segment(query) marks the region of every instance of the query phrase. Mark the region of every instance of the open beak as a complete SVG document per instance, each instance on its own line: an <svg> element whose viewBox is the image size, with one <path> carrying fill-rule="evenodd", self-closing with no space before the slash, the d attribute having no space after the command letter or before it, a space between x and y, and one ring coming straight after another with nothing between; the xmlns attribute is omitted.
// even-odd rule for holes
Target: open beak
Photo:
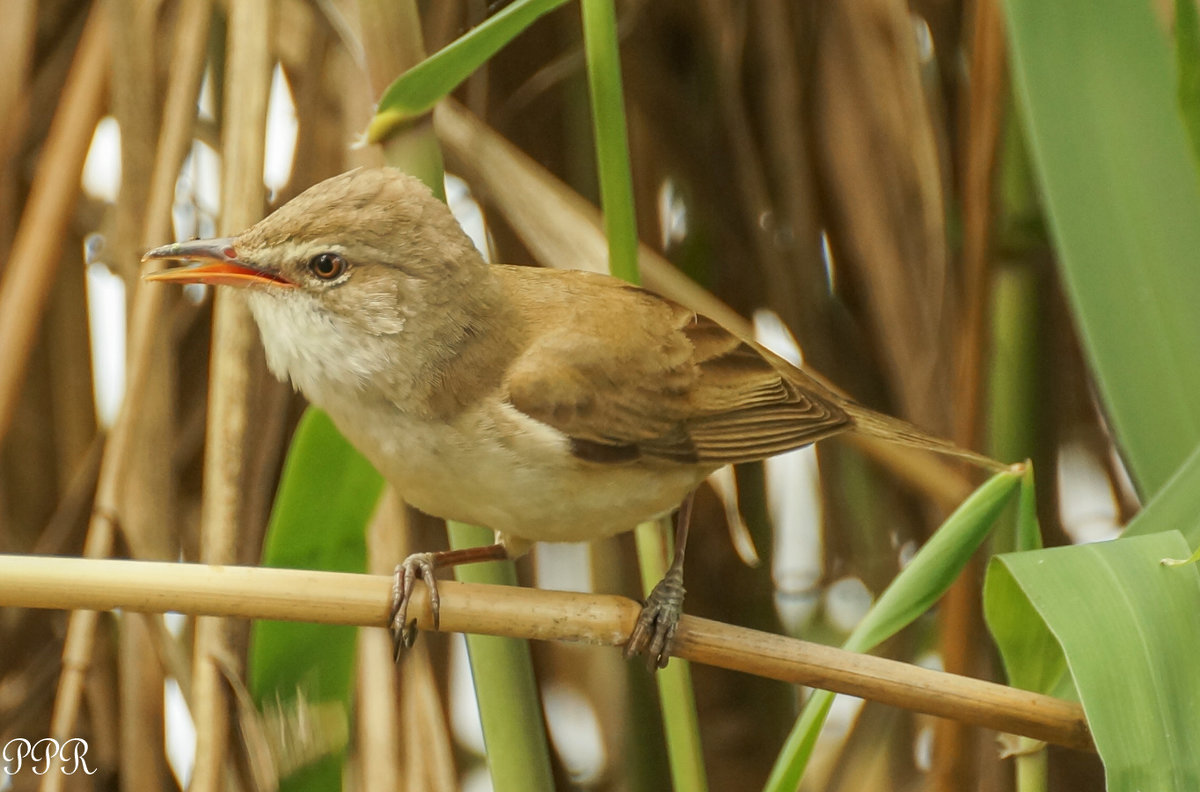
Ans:
<svg viewBox="0 0 1200 792"><path fill-rule="evenodd" d="M277 275L238 259L234 238L221 238L169 244L149 251L142 258L142 262L165 260L194 261L204 262L197 266L167 269L157 271L144 275L145 280L184 284L197 283L209 285L225 285L242 287L264 285L275 287L294 288L295 284Z"/></svg>

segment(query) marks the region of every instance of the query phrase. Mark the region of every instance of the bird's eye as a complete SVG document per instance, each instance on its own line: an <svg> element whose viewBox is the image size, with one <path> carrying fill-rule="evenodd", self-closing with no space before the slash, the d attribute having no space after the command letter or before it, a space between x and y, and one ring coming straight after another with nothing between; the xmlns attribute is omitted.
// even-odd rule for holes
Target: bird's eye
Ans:
<svg viewBox="0 0 1200 792"><path fill-rule="evenodd" d="M330 281L338 278L345 272L347 265L344 259L338 254L331 252L324 252L313 257L308 264L309 271L320 280Z"/></svg>

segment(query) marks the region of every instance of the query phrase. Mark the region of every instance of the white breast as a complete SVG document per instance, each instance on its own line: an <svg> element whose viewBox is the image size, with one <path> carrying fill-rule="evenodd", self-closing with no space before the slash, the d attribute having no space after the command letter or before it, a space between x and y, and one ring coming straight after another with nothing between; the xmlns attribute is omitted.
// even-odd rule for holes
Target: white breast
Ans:
<svg viewBox="0 0 1200 792"><path fill-rule="evenodd" d="M582 461L572 456L565 436L496 399L491 408L466 412L450 424L419 421L392 407L380 406L369 416L338 415L336 408L329 412L344 434L375 464L408 502L435 516L481 525L500 533L530 541L587 541L630 530L642 521L672 511L708 472L687 467L651 468L635 464L604 465Z"/></svg>

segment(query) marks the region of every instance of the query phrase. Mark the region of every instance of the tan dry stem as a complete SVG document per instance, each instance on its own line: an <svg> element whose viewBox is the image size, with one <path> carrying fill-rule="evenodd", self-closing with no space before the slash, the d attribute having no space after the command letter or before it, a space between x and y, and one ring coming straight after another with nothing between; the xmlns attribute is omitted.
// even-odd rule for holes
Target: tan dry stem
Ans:
<svg viewBox="0 0 1200 792"><path fill-rule="evenodd" d="M45 608L125 609L148 612L175 611L203 615L384 627L389 619L392 576L243 567L0 555L0 605ZM1080 705L1031 692L700 618L683 616L675 639L674 654L679 658L867 698L878 702L1084 750L1095 750ZM441 630L615 646L625 643L641 607L624 597L440 581ZM423 631L432 629L427 588L418 585L409 611Z"/></svg>
<svg viewBox="0 0 1200 792"><path fill-rule="evenodd" d="M140 414L153 352L152 338L161 331L165 290L140 288L135 293L130 322L130 350L125 401L111 431L104 450L93 509L84 550L86 556L96 558L109 556L115 539L119 489L125 479L136 416ZM169 210L174 197L174 182L189 143L205 53L206 37L196 32L207 29L211 12L211 0L190 0L182 4L173 47L172 69L168 84L166 108L150 195L148 218L165 217L166 221L159 227L164 236L169 229ZM71 613L63 653L63 666L51 724L51 735L61 740L69 737L74 730L85 673L92 657L97 614L91 610ZM141 548L134 544L132 548L136 555Z"/></svg>
<svg viewBox="0 0 1200 792"><path fill-rule="evenodd" d="M136 288L148 193L153 176L160 122L159 81L155 61L158 23L155 6L134 0L110 0L109 28L112 39L111 107L120 129L120 200L114 207L113 233L106 238L106 259L123 278L129 292ZM161 561L177 557L171 547L172 537L159 527L174 524L174 473L170 466L170 444L158 441L171 435L173 420L174 355L168 339L163 333L152 336L152 363L132 445L118 510L122 530L142 557ZM120 786L126 792L149 788L163 789L168 772L163 751L146 751L146 746L164 744L163 671L153 647L153 631L146 617L122 618L117 638L117 692L121 716L118 721Z"/></svg>
<svg viewBox="0 0 1200 792"><path fill-rule="evenodd" d="M973 6L970 82L966 91L962 173L962 202L963 222L961 332L954 350L957 362L953 384L955 413L954 441L976 448L981 444L986 358L990 341L987 335L991 269L991 237L995 164L1007 90L1004 28L997 2L982 0ZM968 674L980 668L983 629L978 587L982 564L978 558L954 584L939 609L939 646L946 671ZM932 774L934 789L947 792L990 772L986 769L980 770L973 735L959 723L945 721L937 723ZM995 757L983 757L983 761L996 762Z"/></svg>
<svg viewBox="0 0 1200 792"><path fill-rule="evenodd" d="M215 297L208 427L201 512L201 558L208 563L233 563L238 557L238 541L247 511L245 505L252 430L249 403L261 397L253 391L264 379L257 333L247 307L238 295L218 293ZM272 5L258 0L238 0L230 4L223 127L221 231L237 232L262 218L266 190L262 182L266 114L272 66L270 44ZM230 625L219 619L199 618L196 624L192 682L193 714L197 732L195 769L190 788L194 792L215 792L223 787L231 717L223 675L215 659L241 656L234 648Z"/></svg>
<svg viewBox="0 0 1200 792"><path fill-rule="evenodd" d="M103 3L98 3L91 11L38 163L31 189L0 284L0 338L4 339L5 351L0 358L0 440L7 434L13 415L37 332L57 271L61 249L75 205L84 160L97 122L104 111L110 45Z"/></svg>

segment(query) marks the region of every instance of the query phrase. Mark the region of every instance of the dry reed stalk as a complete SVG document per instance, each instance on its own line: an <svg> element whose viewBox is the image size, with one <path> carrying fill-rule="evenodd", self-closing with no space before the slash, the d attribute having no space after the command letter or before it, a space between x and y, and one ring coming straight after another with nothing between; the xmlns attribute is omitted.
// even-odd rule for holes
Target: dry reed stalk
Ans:
<svg viewBox="0 0 1200 792"><path fill-rule="evenodd" d="M134 436L133 424L139 414L153 358L152 338L161 332L165 290L142 288L135 290L129 330L130 348L125 399L104 449L94 503L83 554L96 559L111 554L117 528L115 521L119 508L119 491L124 480ZM166 217L162 230L164 237L169 229L169 213L174 194L174 181L188 147L206 48L212 0L189 0L182 5L173 48L172 69L167 88L164 121L149 201L148 221ZM72 612L63 649L63 672L60 678L51 725L51 735L61 740L70 736L76 722L85 674L90 662L98 614L93 611ZM136 544L136 534L130 546L135 555L146 550Z"/></svg>
<svg viewBox="0 0 1200 792"><path fill-rule="evenodd" d="M400 789L451 792L458 788L454 749L436 676L427 644L421 644L405 659L404 672L398 676L389 635L381 631L362 631L360 636L359 669L357 694L359 761L365 789ZM396 563L412 551L405 506L392 489L387 488L368 527L369 570L375 574L392 575Z"/></svg>
<svg viewBox="0 0 1200 792"><path fill-rule="evenodd" d="M55 511L41 532L31 552L46 555L73 554L77 550L70 546L70 540L77 537L76 530L82 524L86 524L86 513L93 503L105 441L104 435L96 433L82 458L78 461L66 482L61 488L61 495Z"/></svg>
<svg viewBox="0 0 1200 792"><path fill-rule="evenodd" d="M962 315L957 357L958 381L956 385L957 430L955 436L960 442L975 443L980 439L982 399L981 386L985 378L983 363L987 349L988 300L991 291L989 287L995 168L1008 88L1004 28L1000 10L995 0L982 0L975 4L971 27L971 78L965 90L964 134L962 164Z"/></svg>
<svg viewBox="0 0 1200 792"><path fill-rule="evenodd" d="M76 234L69 234L68 243L62 251L61 276L55 279L43 319L41 352L42 358L30 367L29 374L36 378L38 368L44 369L49 391L48 398L34 406L34 421L44 416L46 435L43 439L49 446L57 477L45 476L55 498L66 489L78 464L86 455L96 435L97 427L90 351L85 270L82 259L82 244L74 244L77 240Z"/></svg>
<svg viewBox="0 0 1200 792"><path fill-rule="evenodd" d="M86 732L89 737L89 757L94 752L97 765L109 769L117 768L120 760L119 749L119 722L122 716L118 702L117 661L117 649L114 642L115 634L103 630L96 644L97 653L96 658L89 670L89 679L85 690ZM55 782L47 778L41 787L43 791L56 786ZM71 792L78 790L73 778L66 781L66 787Z"/></svg>
<svg viewBox="0 0 1200 792"><path fill-rule="evenodd" d="M4 48L5 57L0 62L0 163L7 167L11 160L11 148L17 137L14 125L18 119L17 110L22 101L21 97L29 77L37 24L37 0L12 0L5 5L5 24L0 29L0 43Z"/></svg>
<svg viewBox="0 0 1200 792"><path fill-rule="evenodd" d="M768 0L759 4L752 31L764 59L763 84L764 101L759 123L764 132L764 160L768 164L766 176L778 209L774 244L782 246L788 268L785 276L801 299L790 317L795 323L790 325L803 340L806 360L816 369L838 374L833 303L826 266L821 256L819 219L811 156L812 146L804 120L804 79L810 76L798 68L804 49L803 33L796 23L803 13L790 0Z"/></svg>
<svg viewBox="0 0 1200 792"><path fill-rule="evenodd" d="M41 158L12 251L12 258L0 288L0 327L14 343L14 353L0 361L0 415L0 438L5 434L40 315L41 303L50 288L59 256L57 246L66 230L79 188L80 175L87 148L104 107L106 68L110 52L108 21L104 4L96 4L91 10ZM63 650L63 668L51 718L50 736L62 740L69 737L76 723L90 659L97 613L72 613ZM63 774L50 771L44 778L43 790L61 789ZM111 528L107 514L98 518Z"/></svg>
<svg viewBox="0 0 1200 792"><path fill-rule="evenodd" d="M382 627L389 623L392 577L315 571L127 561L0 555L0 604L17 607L123 609L146 612L171 612ZM862 697L911 710L962 721L1082 750L1094 749L1081 706L1076 703L891 660L684 615L675 638L674 655L692 661ZM624 597L440 581L442 632L470 632L538 640L560 640L612 646L623 645L637 619L641 605ZM427 588L417 586L410 611L421 630L432 630Z"/></svg>
<svg viewBox="0 0 1200 792"><path fill-rule="evenodd" d="M948 349L952 326L945 315L948 281L945 217L938 134L933 125L929 104L921 82L921 67L908 4L895 0L841 0L821 5L817 14L817 55L820 65L814 85L814 119L816 123L817 169L826 192L828 230L839 272L845 272L863 309L878 363L904 417L940 434L948 431Z"/></svg>
<svg viewBox="0 0 1200 792"><path fill-rule="evenodd" d="M963 247L961 261L961 305L954 351L957 366L953 382L954 440L972 447L980 445L986 376L985 361L989 343L987 306L990 293L990 252L995 164L1007 91L1005 41L1000 9L993 0L982 0L975 4L971 35L971 77L965 100L962 170ZM980 603L983 559L975 559L949 589L938 611L938 645L945 670L955 673L977 673L983 661L985 631ZM934 752L931 779L933 789L948 792L974 784L977 777L991 775L988 770L979 770L981 761L995 766L1000 760L993 752L979 750L978 734L954 721L939 721L935 726Z"/></svg>
<svg viewBox="0 0 1200 792"><path fill-rule="evenodd" d="M5 4L5 23L0 28L0 50L6 54L0 61L0 250L7 250L15 224L19 180L16 175L19 167L17 157L27 118L32 59L37 29L37 0L13 0Z"/></svg>
<svg viewBox="0 0 1200 792"><path fill-rule="evenodd" d="M110 0L113 44L111 102L114 115L120 127L121 163L120 199L113 208L112 236L106 241L106 254L131 294L138 288L138 264L160 128L159 77L156 66L158 6L133 0ZM132 422L133 440L120 500L121 528L132 544L141 548L145 559L166 560L173 558L172 539L160 526L178 524L174 511L174 475L170 464L171 444L160 439L172 437L174 361L169 337L156 332L149 340L152 360L137 421ZM153 646L155 636L147 618L120 619L117 640L117 669L121 717L118 722L120 779L123 790L162 789L168 776L165 751L153 747L165 745L163 698L164 672Z"/></svg>
<svg viewBox="0 0 1200 792"><path fill-rule="evenodd" d="M214 301L207 443L205 456L201 513L201 560L210 563L233 563L238 557L238 538L246 515L245 498L250 485L247 460L252 430L248 405L259 396L252 391L264 376L256 329L247 307L238 295L217 293ZM272 7L258 0L236 0L229 5L227 57L223 106L221 232L236 233L261 218L266 199L262 180L266 114L272 67L270 38ZM192 705L197 735L194 773L190 788L195 792L217 792L225 782L231 719L224 678L217 659L239 657L233 668L240 671L240 655L233 647L232 625L219 618L198 618L193 653Z"/></svg>
<svg viewBox="0 0 1200 792"><path fill-rule="evenodd" d="M789 327L799 329L809 361L819 370L841 375L832 351L830 320L831 301L821 258L815 234L813 239L798 238L800 254L784 249L775 239L790 218L781 218L770 190L767 159L759 144L751 114L745 84L749 14L728 0L705 0L696 5L710 53L714 56L713 77L717 91L718 117L728 139L738 208L745 225L752 255L761 268L766 287L766 304L778 313ZM783 118L776 122L797 129L799 119ZM762 9L767 17L775 8L768 2ZM786 163L770 163L770 167L786 167ZM774 48L767 45L763 50L770 54ZM802 227L793 232L802 235L806 229Z"/></svg>
<svg viewBox="0 0 1200 792"><path fill-rule="evenodd" d="M151 627L152 620L162 618L156 615L131 614L120 620L120 631L117 637L117 691L119 695L119 715L116 732L119 736L119 757L117 766L120 770L121 788L125 792L135 792L146 789L164 789L168 773L165 751L161 748L166 745L163 689L165 674L154 648L154 636Z"/></svg>
<svg viewBox="0 0 1200 792"><path fill-rule="evenodd" d="M415 3L401 2L388 2L384 0L363 0L357 4L359 16L359 25L368 81L373 96L379 96L396 77L425 57L421 23Z"/></svg>
<svg viewBox="0 0 1200 792"><path fill-rule="evenodd" d="M104 4L97 4L90 14L38 163L33 183L0 284L0 338L4 339L6 352L0 359L0 441L8 432L41 317L60 261L61 240L65 237L78 193L82 166L96 125L103 112L106 94L105 85L110 48Z"/></svg>
<svg viewBox="0 0 1200 792"><path fill-rule="evenodd" d="M428 644L418 647L412 658L405 658L404 671L400 678L400 699L403 716L404 761L403 768L406 784L405 789L424 792L455 792L459 787L454 751L454 742L449 730L447 718L439 692L439 685L433 667Z"/></svg>
<svg viewBox="0 0 1200 792"><path fill-rule="evenodd" d="M394 2L390 0L361 0L358 5L368 80L373 96L379 96L392 80L425 57L421 25L416 2ZM435 188L443 183L442 151L432 131L430 119L427 115L391 132L386 139L379 141L384 160L389 163L401 164L405 170Z"/></svg>
<svg viewBox="0 0 1200 792"><path fill-rule="evenodd" d="M397 703L397 681L389 636L379 631L358 631L356 674L356 732L357 758L362 790L397 790L403 788L400 783L402 768L399 755L400 733Z"/></svg>
<svg viewBox="0 0 1200 792"><path fill-rule="evenodd" d="M358 761L364 789L402 789L400 782L402 770L400 752L402 728L411 729L411 722L401 719L397 691L398 684L389 636L377 631L360 631L358 639L356 694ZM389 487L380 498L367 530L368 571L374 574L390 574L395 568L396 563L407 555L402 546L407 536L404 526L403 505Z"/></svg>

